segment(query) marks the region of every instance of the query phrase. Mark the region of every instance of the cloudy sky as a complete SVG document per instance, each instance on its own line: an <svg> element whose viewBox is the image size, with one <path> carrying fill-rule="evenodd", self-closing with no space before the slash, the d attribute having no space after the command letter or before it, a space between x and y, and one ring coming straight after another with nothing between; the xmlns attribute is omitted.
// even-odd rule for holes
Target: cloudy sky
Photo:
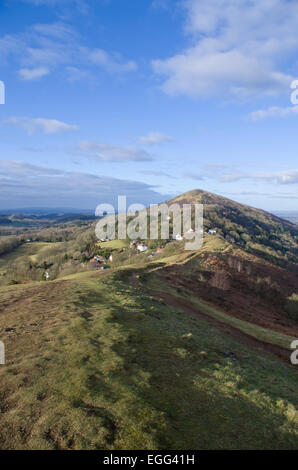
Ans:
<svg viewBox="0 0 298 470"><path fill-rule="evenodd" d="M154 203L194 188L199 188L220 194L235 200L269 210L296 210L298 203L298 106L291 102L291 82L298 78L298 2L290 0L11 0L0 0L0 79L5 85L5 104L0 106L0 209L31 207L64 207L92 209L101 202L114 202L117 194L127 194L129 202Z"/></svg>

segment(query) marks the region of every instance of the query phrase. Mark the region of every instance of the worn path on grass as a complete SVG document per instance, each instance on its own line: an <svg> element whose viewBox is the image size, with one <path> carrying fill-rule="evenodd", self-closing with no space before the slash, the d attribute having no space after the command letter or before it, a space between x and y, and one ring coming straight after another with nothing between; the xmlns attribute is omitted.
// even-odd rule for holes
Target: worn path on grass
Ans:
<svg viewBox="0 0 298 470"><path fill-rule="evenodd" d="M257 350L262 351L271 356L288 365L289 367L293 368L295 367L291 365L290 358L291 351L277 345L259 340L243 332L236 328L218 320L202 312L189 301L164 292L153 290L145 287L139 280L135 273L131 277L132 284L143 288L151 295L165 302L166 304L176 308L181 308L186 313L201 318L206 321L215 326L226 334L234 338L244 345Z"/></svg>

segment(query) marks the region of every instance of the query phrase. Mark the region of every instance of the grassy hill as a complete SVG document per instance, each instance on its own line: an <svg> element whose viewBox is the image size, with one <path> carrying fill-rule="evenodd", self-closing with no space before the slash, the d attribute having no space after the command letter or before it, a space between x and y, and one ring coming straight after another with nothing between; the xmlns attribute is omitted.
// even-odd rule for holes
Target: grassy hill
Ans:
<svg viewBox="0 0 298 470"><path fill-rule="evenodd" d="M259 209L254 208L238 203L217 195L201 190L194 190L181 195L168 203L177 203L181 205L185 203L196 203L204 205L204 225L206 229L216 229L218 234L230 241L248 249L253 253L261 255L270 261L286 267L294 269L296 272L298 261L298 226L288 221Z"/></svg>
<svg viewBox="0 0 298 470"><path fill-rule="evenodd" d="M113 273L78 275L74 278L39 284L11 287L0 293L4 306L0 317L1 337L6 343L7 365L0 368L1 396L0 445L2 449L87 449L209 449L241 449L246 448L295 449L298 437L297 402L298 372L268 353L248 346L228 333L198 316L191 315L181 307L174 307L150 294L142 284L134 284L131 279L141 271L126 268Z"/></svg>
<svg viewBox="0 0 298 470"><path fill-rule="evenodd" d="M205 235L202 250L192 252L184 250L184 242L150 242L148 251L140 253L126 241L99 242L94 238L94 225L63 224L33 232L31 241L24 243L8 237L1 241L3 253L0 257L0 340L6 344L6 366L0 366L0 449L296 449L298 440L298 421L297 402L298 368L290 364L291 341L298 336L298 295L296 267L297 231L293 224L266 213L202 191L193 191L176 198L174 202L203 202L205 206L205 229L216 228L217 236ZM87 259L95 253L114 254L109 270L97 271L89 267ZM40 281L45 264L51 275L50 281ZM9 286L9 280L17 275L17 284ZM284 252L275 247L285 243ZM274 233L274 240L264 241Z"/></svg>

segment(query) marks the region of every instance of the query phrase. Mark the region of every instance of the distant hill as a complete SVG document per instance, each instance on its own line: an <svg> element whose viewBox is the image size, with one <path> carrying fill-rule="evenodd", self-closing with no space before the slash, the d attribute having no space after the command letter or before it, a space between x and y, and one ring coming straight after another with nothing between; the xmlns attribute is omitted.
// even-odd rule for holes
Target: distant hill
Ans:
<svg viewBox="0 0 298 470"><path fill-rule="evenodd" d="M204 204L204 226L206 230L215 228L216 232L227 240L236 244L256 254L264 257L269 261L286 267L296 269L298 262L298 226L291 222L282 218L262 210L238 203L218 195L197 189L187 192L169 201L169 203L177 203L181 204L192 203Z"/></svg>
<svg viewBox="0 0 298 470"><path fill-rule="evenodd" d="M94 215L94 210L89 210L73 208L49 208L31 207L29 208L21 208L0 210L0 215L5 215L7 216L13 214L17 214L29 216L46 216L57 217L57 216L78 214L85 215Z"/></svg>
<svg viewBox="0 0 298 470"><path fill-rule="evenodd" d="M298 225L298 212L296 211L274 211L274 212L277 216L289 221L297 225Z"/></svg>

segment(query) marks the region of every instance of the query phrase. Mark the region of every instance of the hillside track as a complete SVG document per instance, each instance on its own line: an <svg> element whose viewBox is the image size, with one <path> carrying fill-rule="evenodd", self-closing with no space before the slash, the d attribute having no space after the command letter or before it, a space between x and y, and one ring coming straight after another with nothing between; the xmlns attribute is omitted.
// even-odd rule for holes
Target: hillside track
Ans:
<svg viewBox="0 0 298 470"><path fill-rule="evenodd" d="M135 286L142 287L150 295L172 307L180 309L186 313L195 317L203 319L227 335L232 337L249 348L252 348L262 354L263 353L276 359L282 362L292 369L296 370L290 361L290 351L277 345L261 341L249 335L244 333L238 329L220 321L202 312L189 301L173 295L163 292L150 289L145 287L140 283L135 274L131 276L131 281Z"/></svg>

